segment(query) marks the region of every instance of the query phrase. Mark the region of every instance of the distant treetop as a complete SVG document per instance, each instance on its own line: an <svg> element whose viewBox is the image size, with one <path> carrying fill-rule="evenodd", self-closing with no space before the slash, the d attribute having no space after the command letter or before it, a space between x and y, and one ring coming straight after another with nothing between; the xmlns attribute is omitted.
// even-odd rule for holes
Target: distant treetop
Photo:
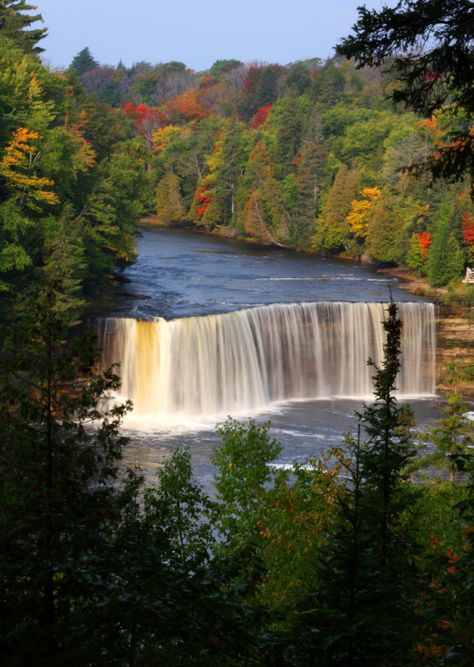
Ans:
<svg viewBox="0 0 474 667"><path fill-rule="evenodd" d="M209 74L216 76L226 73L244 64L240 61L235 59L221 59L214 62L214 63L209 70Z"/></svg>
<svg viewBox="0 0 474 667"><path fill-rule="evenodd" d="M71 63L70 68L72 70L79 76L80 76L86 72L99 67L99 63L93 57L90 51L89 47L85 47L74 57Z"/></svg>

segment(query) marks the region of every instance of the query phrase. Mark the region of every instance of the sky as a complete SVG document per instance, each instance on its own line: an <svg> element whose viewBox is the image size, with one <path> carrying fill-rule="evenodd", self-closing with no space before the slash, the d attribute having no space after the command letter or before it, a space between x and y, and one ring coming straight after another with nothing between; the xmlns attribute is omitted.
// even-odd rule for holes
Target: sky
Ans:
<svg viewBox="0 0 474 667"><path fill-rule="evenodd" d="M41 44L46 50L43 59L53 67L67 67L75 55L87 45L99 63L116 65L121 58L126 67L140 61L147 61L153 64L177 60L196 70L208 69L217 59L235 58L244 62L260 61L285 64L310 57L327 58L333 54L333 47L342 37L348 35L357 18L357 8L364 0L31 0L42 14L50 35ZM366 7L379 9L385 4L394 4L388 0L366 0Z"/></svg>

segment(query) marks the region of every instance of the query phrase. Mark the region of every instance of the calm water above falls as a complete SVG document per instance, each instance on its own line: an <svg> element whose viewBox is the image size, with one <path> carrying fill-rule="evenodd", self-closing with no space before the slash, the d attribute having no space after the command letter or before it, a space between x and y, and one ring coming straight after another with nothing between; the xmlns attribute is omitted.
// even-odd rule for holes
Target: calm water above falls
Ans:
<svg viewBox="0 0 474 667"><path fill-rule="evenodd" d="M143 230L138 242L139 259L125 274L130 281L125 291L142 297L123 303L114 310L113 315L148 319L158 316L167 318L223 313L262 304L314 302L319 301L386 302L389 298L391 284L394 300L399 301L423 300L407 294L397 286L397 281L386 278L369 267L280 250L261 249L234 241L167 229Z"/></svg>
<svg viewBox="0 0 474 667"><path fill-rule="evenodd" d="M109 314L113 317L151 320L157 318L172 319L188 317L186 328L197 323L201 338L206 341L207 329L202 330L202 322L214 329L219 320L195 317L238 311L268 304L293 304L323 302L387 302L391 289L395 301L415 301L413 297L399 288L396 281L385 278L369 267L277 250L261 249L231 241L171 230L144 230L138 242L139 260L126 273L129 281L120 300ZM150 472L177 446L184 443L190 445L197 475L209 487L213 468L208 461L217 440L213 415L170 414L170 420L154 418L153 409L147 414L146 406L160 403L149 396L150 392L159 392L162 385L149 370L146 385L135 389L135 399L141 401L141 414L130 415L125 426L133 438L126 457ZM329 446L341 443L343 433L357 429L353 413L361 407L361 401L330 397L314 393L318 400L308 400L306 392L300 389L291 396L307 400L255 406L254 415L261 420L271 419L272 433L284 446L280 461L286 463L320 453ZM427 423L437 409L436 399L412 401L419 424ZM141 334L141 342L165 335L167 341L169 324L164 323ZM128 352L128 385L132 386L141 375L134 357ZM167 363L167 385L182 403L182 392L176 389L177 372ZM253 410L244 404L244 409L237 411L240 416L251 415ZM126 327L137 336L135 325L131 319ZM150 357L145 355L144 367L148 368L150 358L157 358L155 351ZM205 356L203 364L210 372L213 361L207 362ZM300 307L289 307L291 318ZM243 378L239 375L237 379L240 387ZM186 372L194 373L192 364ZM183 368L181 359L177 368ZM332 311L330 304L324 307Z"/></svg>

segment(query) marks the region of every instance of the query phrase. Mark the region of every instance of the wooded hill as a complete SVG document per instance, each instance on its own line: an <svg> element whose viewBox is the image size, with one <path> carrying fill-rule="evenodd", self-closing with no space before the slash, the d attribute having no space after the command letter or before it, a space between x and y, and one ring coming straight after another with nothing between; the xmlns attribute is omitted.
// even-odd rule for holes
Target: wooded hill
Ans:
<svg viewBox="0 0 474 667"><path fill-rule="evenodd" d="M449 184L444 178L433 182L430 168L434 156L454 143L451 138L470 126L465 114L452 115L447 109L427 118L408 112L389 98L398 85L387 66L356 68L353 62L337 57L324 62L317 58L284 66L273 64L244 64L235 60L219 60L206 72L194 72L178 61L153 66L142 62L130 67L100 67L86 48L71 64L89 93L127 114L147 146L147 159L156 184L153 208L159 225L186 221L203 228L264 243L372 259L378 262L407 265L428 276L432 285L444 285L461 275L466 264L474 260L474 213L467 180Z"/></svg>

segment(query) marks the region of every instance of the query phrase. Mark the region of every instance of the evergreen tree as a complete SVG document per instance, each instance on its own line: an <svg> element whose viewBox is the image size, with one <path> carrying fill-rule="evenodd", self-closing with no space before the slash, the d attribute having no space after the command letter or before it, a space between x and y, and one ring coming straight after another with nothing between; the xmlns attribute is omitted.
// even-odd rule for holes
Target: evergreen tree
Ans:
<svg viewBox="0 0 474 667"><path fill-rule="evenodd" d="M88 377L88 369L93 358L92 348L82 343L66 345L67 321L72 314L61 307L47 283L34 302L23 302L17 321L11 321L10 346L2 351L0 375L0 436L1 442L0 532L4 599L1 617L2 635L1 652L5 664L60 664L59 655L67 656L69 643L81 641L70 636L70 624L80 627L82 615L95 594L92 570L86 563L97 558L115 516L128 493L125 488L117 489L112 484L117 472L115 465L125 441L118 433L118 425L126 407L118 407L101 413L97 403L106 391L117 387L117 379L110 373ZM99 420L98 426L92 431L85 426L91 420Z"/></svg>
<svg viewBox="0 0 474 667"><path fill-rule="evenodd" d="M454 232L451 228L445 207L441 212L441 216L435 228L429 256L427 264L427 274L430 284L436 287L445 285L450 281L460 276L464 267L464 255L460 244Z"/></svg>
<svg viewBox="0 0 474 667"><path fill-rule="evenodd" d="M324 111L337 104L344 90L344 77L333 60L329 60L321 70L318 76L313 81L309 91L311 96Z"/></svg>
<svg viewBox="0 0 474 667"><path fill-rule="evenodd" d="M413 416L407 406L398 406L394 394L399 367L401 326L396 305L391 302L384 326L386 333L385 358L380 368L376 367L373 381L375 401L358 414L362 428L363 440L348 438L349 454L335 449L334 457L347 481L339 484L338 494L340 510L321 554L320 562L322 586L317 589L300 617L301 645L306 650L296 655L292 664L299 664L310 655L321 665L358 665L384 667L409 664L415 649L416 632L415 593L419 575L416 566L418 547L416 534L410 528L410 517L415 491L405 484L405 468L415 454L410 431Z"/></svg>
<svg viewBox="0 0 474 667"><path fill-rule="evenodd" d="M31 25L39 21L43 21L41 14L29 14L33 10L37 10L36 6L28 4L25 0L0 0L0 36L10 39L25 52L41 53L44 50L36 44L47 35L47 28L36 28L30 29Z"/></svg>
<svg viewBox="0 0 474 667"><path fill-rule="evenodd" d="M359 193L361 173L359 169L350 170L343 164L339 170L329 191L323 203L321 213L316 222L316 233L313 240L314 246L317 250L323 250L340 251L347 245L350 234L350 229L346 219L351 209L352 202Z"/></svg>
<svg viewBox="0 0 474 667"><path fill-rule="evenodd" d="M296 156L300 146L302 126L296 96L292 94L287 98L280 102L277 108L278 112L278 120L276 136L275 159L279 178L283 179L289 172L293 170L293 161Z"/></svg>
<svg viewBox="0 0 474 667"><path fill-rule="evenodd" d="M69 69L75 72L79 76L90 70L94 69L99 67L99 63L94 59L90 51L89 47L85 47L74 57L69 67Z"/></svg>
<svg viewBox="0 0 474 667"><path fill-rule="evenodd" d="M225 224L231 224L235 222L236 212L236 197L240 178L245 168L245 161L248 156L248 149L245 144L244 129L242 125L235 121L231 121L225 134L222 143L222 147L221 164L216 174L215 193L223 211Z"/></svg>
<svg viewBox="0 0 474 667"><path fill-rule="evenodd" d="M296 205L292 213L292 222L290 232L290 240L295 247L308 248L315 231L315 223L323 187L323 179L327 156L327 145L322 132L322 127L318 115L313 114L304 135L302 144L296 160L296 180L297 188Z"/></svg>
<svg viewBox="0 0 474 667"><path fill-rule="evenodd" d="M159 224L168 225L177 222L183 221L184 217L184 209L181 199L179 179L176 174L170 172L161 179L156 188L156 217Z"/></svg>
<svg viewBox="0 0 474 667"><path fill-rule="evenodd" d="M274 174L274 166L264 141L260 140L255 146L250 154L246 169L251 185L250 192L246 204L244 223L244 230L250 236L264 243L272 243L278 245L284 245L288 237L289 215L283 206L277 180Z"/></svg>

